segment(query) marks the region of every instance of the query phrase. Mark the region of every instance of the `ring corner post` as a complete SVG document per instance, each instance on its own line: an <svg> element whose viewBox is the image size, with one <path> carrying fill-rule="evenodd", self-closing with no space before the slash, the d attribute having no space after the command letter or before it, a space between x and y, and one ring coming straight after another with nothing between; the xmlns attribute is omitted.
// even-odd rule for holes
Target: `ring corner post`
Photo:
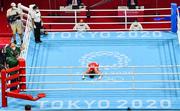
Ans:
<svg viewBox="0 0 180 111"><path fill-rule="evenodd" d="M7 107L7 103L6 90L6 70L4 69L2 70L1 71L1 92L2 96L1 94L2 98L1 96L2 102L2 107Z"/></svg>
<svg viewBox="0 0 180 111"><path fill-rule="evenodd" d="M25 59L21 58L18 60L19 62L20 71L19 69L20 78L20 82L21 82L20 86L20 90L25 90L26 88L26 82L25 84L26 80L26 64Z"/></svg>
<svg viewBox="0 0 180 111"><path fill-rule="evenodd" d="M175 3L171 3L171 31L175 33L177 33L177 4Z"/></svg>

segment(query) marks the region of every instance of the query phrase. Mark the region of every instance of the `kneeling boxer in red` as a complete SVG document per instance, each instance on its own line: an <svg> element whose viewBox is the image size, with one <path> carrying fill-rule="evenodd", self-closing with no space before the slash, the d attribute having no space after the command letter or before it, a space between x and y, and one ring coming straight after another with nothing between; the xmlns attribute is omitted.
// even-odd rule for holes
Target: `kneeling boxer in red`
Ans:
<svg viewBox="0 0 180 111"><path fill-rule="evenodd" d="M88 64L88 68L86 72L84 74L82 78L83 79L85 79L86 74L89 74L87 75L91 78L93 78L97 75L95 74L99 75L98 81L99 80L102 78L102 75L100 71L99 70L99 64L95 62L92 62ZM92 75L88 75L90 74L92 74Z"/></svg>

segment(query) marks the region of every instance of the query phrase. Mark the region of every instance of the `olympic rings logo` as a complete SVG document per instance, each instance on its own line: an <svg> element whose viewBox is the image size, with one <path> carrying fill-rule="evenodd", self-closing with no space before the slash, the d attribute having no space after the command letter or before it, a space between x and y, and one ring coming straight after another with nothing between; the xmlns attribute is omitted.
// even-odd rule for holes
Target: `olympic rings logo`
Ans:
<svg viewBox="0 0 180 111"><path fill-rule="evenodd" d="M101 65L106 66L106 64L109 66L111 65L112 66L127 66L130 60L129 57L124 54L119 53L119 52L103 51L99 51L95 52L91 52L86 54L80 58L79 62L80 62L82 66L86 66L89 63L95 61L99 63ZM107 62L111 64L108 64L102 61L104 61L103 59L107 58L108 56L108 60L110 61ZM109 68L105 68L105 70L109 70ZM109 60L113 59L113 61L111 61ZM100 58L102 59L99 59Z"/></svg>

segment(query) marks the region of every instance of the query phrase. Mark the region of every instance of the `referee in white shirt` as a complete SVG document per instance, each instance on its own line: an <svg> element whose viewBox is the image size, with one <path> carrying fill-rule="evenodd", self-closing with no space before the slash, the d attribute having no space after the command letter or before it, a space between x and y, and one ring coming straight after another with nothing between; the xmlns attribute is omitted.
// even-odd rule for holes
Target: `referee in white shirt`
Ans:
<svg viewBox="0 0 180 111"><path fill-rule="evenodd" d="M32 17L32 22L34 27L34 31L35 41L37 43L41 43L42 41L40 39L41 32L42 24L41 14L37 6L35 4L33 7L33 11L31 15Z"/></svg>
<svg viewBox="0 0 180 111"><path fill-rule="evenodd" d="M132 31L139 31L143 30L143 28L141 24L142 23L139 23L136 19L131 25L129 30Z"/></svg>

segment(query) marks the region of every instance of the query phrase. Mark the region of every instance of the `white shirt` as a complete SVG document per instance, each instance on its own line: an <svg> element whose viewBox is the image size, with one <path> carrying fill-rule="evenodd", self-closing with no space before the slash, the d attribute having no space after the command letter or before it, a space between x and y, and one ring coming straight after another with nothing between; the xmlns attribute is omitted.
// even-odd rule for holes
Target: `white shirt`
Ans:
<svg viewBox="0 0 180 111"><path fill-rule="evenodd" d="M178 31L180 31L180 16L178 19L178 24L177 25L178 27Z"/></svg>
<svg viewBox="0 0 180 111"><path fill-rule="evenodd" d="M89 24L83 23L78 23L74 26L73 30L80 31L86 31L90 29L91 28L87 25Z"/></svg>
<svg viewBox="0 0 180 111"><path fill-rule="evenodd" d="M41 14L39 10L33 10L31 14L32 19L34 19L34 22L41 22Z"/></svg>
<svg viewBox="0 0 180 111"><path fill-rule="evenodd" d="M138 22L133 22L130 27L130 30L134 31L143 30L143 29L142 25Z"/></svg>
<svg viewBox="0 0 180 111"><path fill-rule="evenodd" d="M133 0L131 0L131 5L135 5L135 1Z"/></svg>

